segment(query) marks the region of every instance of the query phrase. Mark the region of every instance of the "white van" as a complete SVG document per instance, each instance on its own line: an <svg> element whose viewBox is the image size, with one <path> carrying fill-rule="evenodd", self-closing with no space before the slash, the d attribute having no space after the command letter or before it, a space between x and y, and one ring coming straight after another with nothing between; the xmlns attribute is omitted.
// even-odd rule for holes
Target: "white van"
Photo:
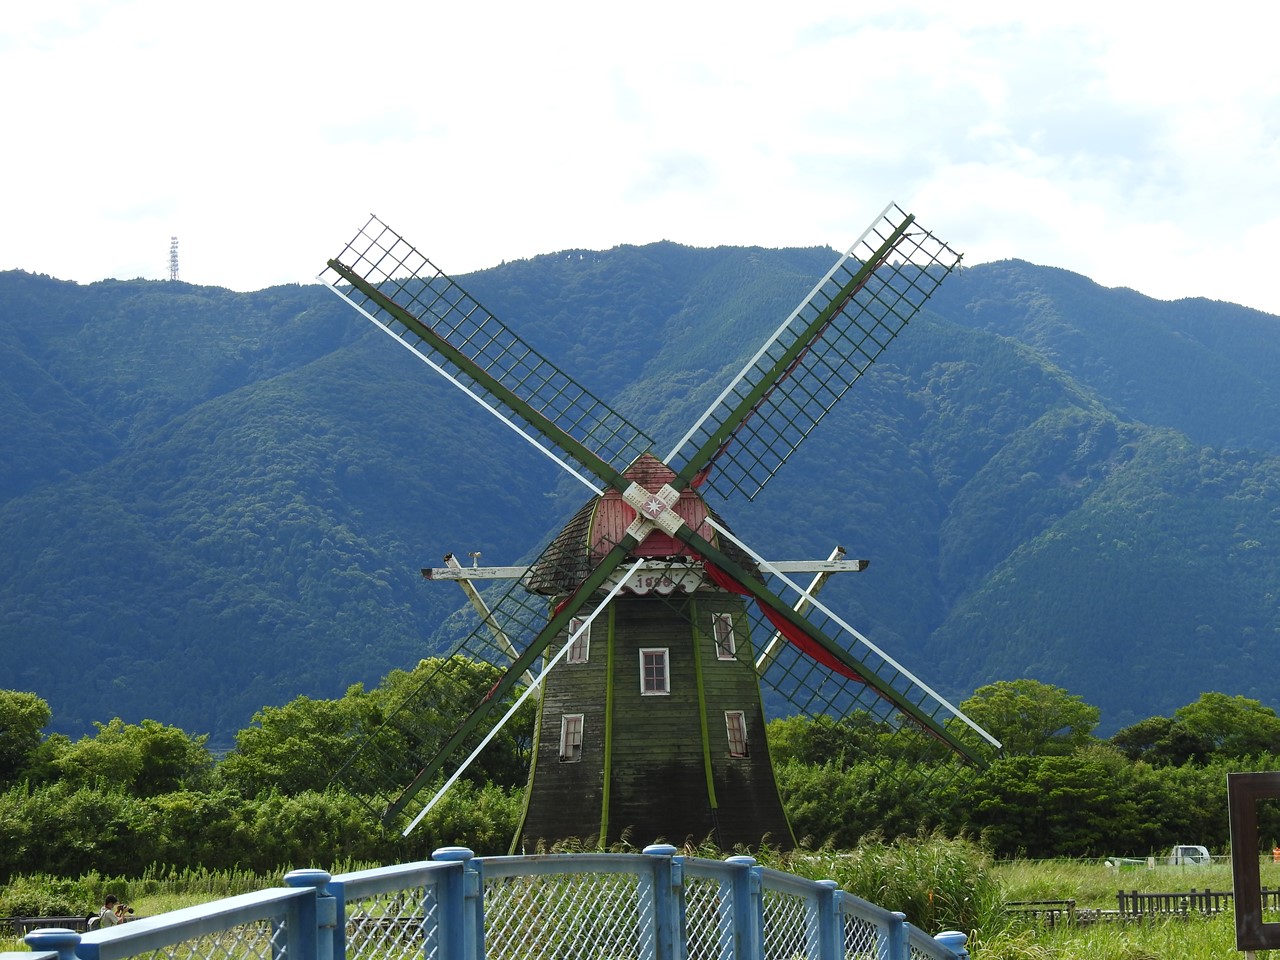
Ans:
<svg viewBox="0 0 1280 960"><path fill-rule="evenodd" d="M1172 849L1167 861L1170 866L1206 866L1211 864L1211 857L1206 847L1198 845L1176 845Z"/></svg>

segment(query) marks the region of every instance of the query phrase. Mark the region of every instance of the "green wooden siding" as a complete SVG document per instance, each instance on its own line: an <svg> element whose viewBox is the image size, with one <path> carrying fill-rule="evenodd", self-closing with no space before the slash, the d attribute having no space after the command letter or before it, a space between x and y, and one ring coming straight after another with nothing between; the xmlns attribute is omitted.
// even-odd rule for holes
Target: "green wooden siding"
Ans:
<svg viewBox="0 0 1280 960"><path fill-rule="evenodd" d="M594 623L588 664L559 664L549 676L542 700L538 739L519 848L529 850L570 837L614 843L625 839L637 847L660 840L678 844L712 838L723 847L767 841L783 848L793 844L769 762L760 697L746 617L740 598L718 591L705 591L696 598L621 597ZM670 694L642 695L639 651L643 648L667 648ZM583 760L570 764L559 762L560 717L567 712L584 714ZM734 613L737 656L732 660L718 659L711 623L713 613ZM730 758L724 711L739 709L745 716L750 756Z"/></svg>

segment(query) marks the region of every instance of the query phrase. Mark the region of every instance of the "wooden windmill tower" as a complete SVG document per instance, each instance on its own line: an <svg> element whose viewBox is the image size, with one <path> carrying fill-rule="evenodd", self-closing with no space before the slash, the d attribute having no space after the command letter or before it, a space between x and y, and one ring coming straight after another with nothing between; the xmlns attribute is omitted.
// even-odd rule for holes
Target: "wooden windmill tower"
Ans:
<svg viewBox="0 0 1280 960"><path fill-rule="evenodd" d="M499 680L477 700L450 702L450 686L428 678L364 739L348 767L363 792L379 758L411 752L422 766L410 782L374 785L383 822L401 826L414 796L471 761L529 693L541 690L536 743L519 846L567 838L697 841L710 836L722 846L794 843L775 786L765 738L762 683L795 713L860 714L886 726L912 725L976 763L995 742L935 692L735 536L704 498L753 497L917 311L961 257L891 204L764 344L665 458L656 457L651 439L539 354L376 217L371 219L321 276L333 290L590 488L591 499L440 665L444 671L460 657L501 667Z"/></svg>

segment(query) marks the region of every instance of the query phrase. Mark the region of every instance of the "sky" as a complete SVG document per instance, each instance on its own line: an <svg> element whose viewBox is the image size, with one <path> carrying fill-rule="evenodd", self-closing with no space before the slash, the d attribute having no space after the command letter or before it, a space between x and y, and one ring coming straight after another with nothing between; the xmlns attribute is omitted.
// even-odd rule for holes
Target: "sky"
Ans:
<svg viewBox="0 0 1280 960"><path fill-rule="evenodd" d="M1227 1L1195 15L1118 0L1061 5L991 2L600 3L232 0L181 5L167 0L19 0L0 18L0 88L7 90L0 270L20 269L75 281L169 277L170 237L178 237L180 280L247 291L284 283L310 283L373 213L449 273L458 274L537 254L671 240L688 245L849 246L891 200L964 255L967 266L1012 257L1067 269L1164 300L1199 295L1280 314L1280 288L1273 265L1280 247L1280 78L1271 31L1250 5Z"/></svg>

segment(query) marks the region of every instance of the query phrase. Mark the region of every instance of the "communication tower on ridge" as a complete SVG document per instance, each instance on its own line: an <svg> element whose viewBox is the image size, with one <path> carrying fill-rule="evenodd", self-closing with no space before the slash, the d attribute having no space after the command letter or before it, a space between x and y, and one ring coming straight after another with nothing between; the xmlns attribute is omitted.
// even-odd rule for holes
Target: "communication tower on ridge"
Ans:
<svg viewBox="0 0 1280 960"><path fill-rule="evenodd" d="M169 260L169 281L175 281L179 279L178 240L177 236L171 237Z"/></svg>

